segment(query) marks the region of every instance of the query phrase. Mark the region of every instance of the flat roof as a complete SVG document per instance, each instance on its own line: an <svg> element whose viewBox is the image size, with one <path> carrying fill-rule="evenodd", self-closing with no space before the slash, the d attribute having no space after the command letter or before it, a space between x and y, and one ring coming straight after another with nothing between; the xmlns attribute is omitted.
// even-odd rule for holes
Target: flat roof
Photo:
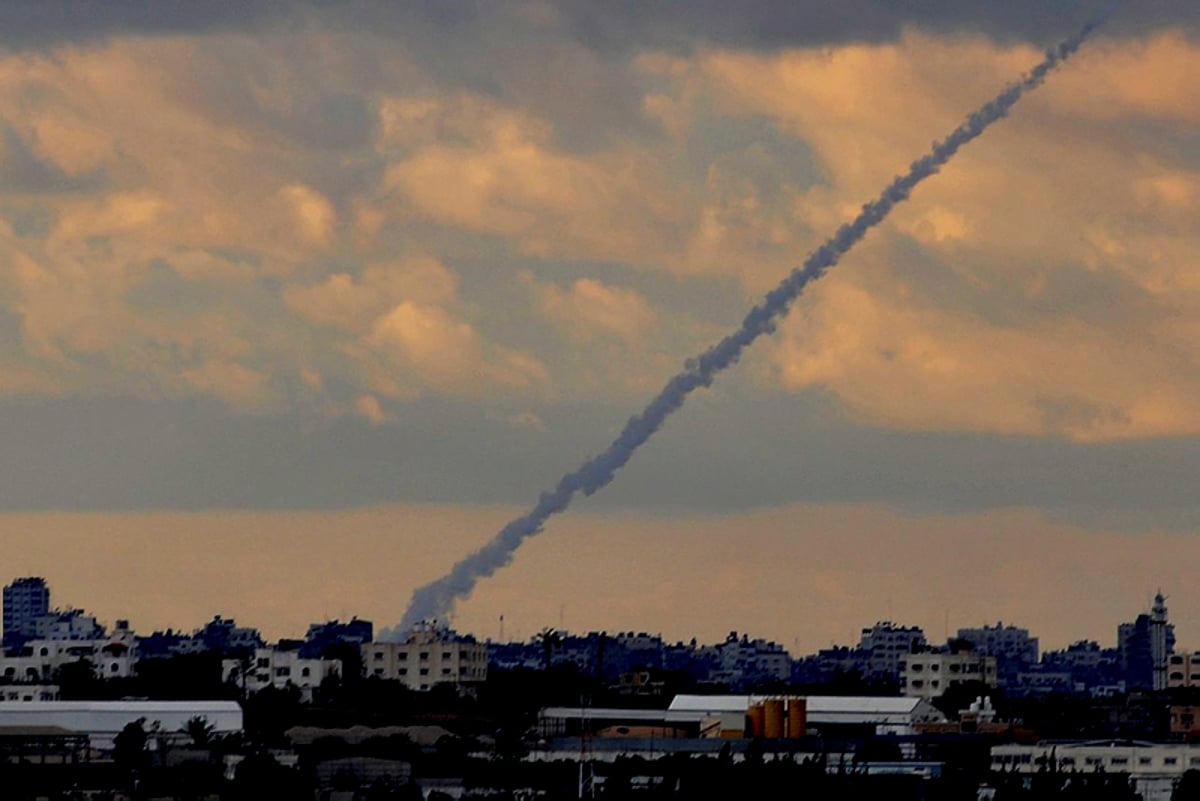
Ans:
<svg viewBox="0 0 1200 801"><path fill-rule="evenodd" d="M810 718L815 714L831 715L848 714L862 715L873 714L911 715L922 699L911 697L836 696L796 696L805 701L807 713ZM670 704L669 710L720 713L746 712L751 705L782 696L748 695L677 695Z"/></svg>

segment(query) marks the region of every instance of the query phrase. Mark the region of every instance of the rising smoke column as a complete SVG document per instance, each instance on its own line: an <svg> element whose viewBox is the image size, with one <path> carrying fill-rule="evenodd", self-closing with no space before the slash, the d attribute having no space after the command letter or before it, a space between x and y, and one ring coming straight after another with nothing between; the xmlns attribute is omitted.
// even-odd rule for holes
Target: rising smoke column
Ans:
<svg viewBox="0 0 1200 801"><path fill-rule="evenodd" d="M577 494L591 495L608 484L641 444L648 440L695 389L709 386L718 373L736 362L748 346L761 336L773 332L779 320L807 285L823 275L898 203L906 199L915 186L936 172L962 147L1006 115L1024 94L1040 85L1051 71L1077 50L1087 37L1117 8L1114 2L1107 10L1086 24L1078 33L1047 51L1042 62L971 115L926 155L912 163L907 173L899 176L873 201L866 204L852 222L845 224L748 313L739 328L699 356L689 360L641 413L630 418L615 441L604 451L561 478L553 490L542 493L533 509L504 526L490 542L455 564L448 574L416 590L396 633L403 633L420 621L443 617L452 610L455 600L470 594L477 582L510 563L517 548L527 538L540 532L547 518L566 509Z"/></svg>

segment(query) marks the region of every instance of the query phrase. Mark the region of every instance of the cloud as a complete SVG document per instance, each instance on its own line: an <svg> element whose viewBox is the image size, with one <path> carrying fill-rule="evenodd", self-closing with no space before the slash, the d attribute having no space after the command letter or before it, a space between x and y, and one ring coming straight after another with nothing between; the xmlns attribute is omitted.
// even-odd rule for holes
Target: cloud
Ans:
<svg viewBox="0 0 1200 801"><path fill-rule="evenodd" d="M390 98L381 106L381 151L393 155L384 177L385 188L403 202L406 213L447 226L499 236L513 241L520 252L540 257L585 254L589 257L643 263L653 258L645 252L645 244L659 239L675 224L671 193L654 158L636 146L624 144L581 157L555 145L552 124L472 94L454 98Z"/></svg>
<svg viewBox="0 0 1200 801"><path fill-rule="evenodd" d="M485 343L470 324L455 317L442 308L404 301L375 321L364 342L386 361L380 376L380 391L404 396L403 378L387 375L386 366L411 369L423 382L450 394L471 394L499 386L527 388L547 381L546 371L538 361L529 355Z"/></svg>
<svg viewBox="0 0 1200 801"><path fill-rule="evenodd" d="M365 419L375 425L380 425L391 420L391 416L385 413L378 399L372 395L361 395L355 402L355 410Z"/></svg>
<svg viewBox="0 0 1200 801"><path fill-rule="evenodd" d="M532 284L540 311L564 328L571 336L585 341L597 337L615 337L627 343L634 343L644 338L657 324L655 312L646 299L637 292L589 278L576 279L566 290L552 284Z"/></svg>
<svg viewBox="0 0 1200 801"><path fill-rule="evenodd" d="M1195 172L1182 152L1153 148L1139 126L1156 124L1181 133L1189 129L1192 88L1177 81L1177 65L1199 57L1196 46L1175 33L1142 41L1106 40L1082 58L915 195L852 261L816 287L768 350L783 385L795 389L817 386L830 390L859 418L875 424L1062 435L1084 440L1200 433L1200 418L1187 401L1200 385L1193 329L1182 322L1200 310L1190 252L1200 243ZM1034 50L978 38L946 39L911 30L894 43L758 54L717 50L690 58L643 60L646 69L674 80L692 115L763 116L810 146L825 180L797 189L790 205L796 231L831 231L899 167L956 118L1038 56ZM748 191L745 219L726 213L699 231L707 251L714 252L772 214Z"/></svg>

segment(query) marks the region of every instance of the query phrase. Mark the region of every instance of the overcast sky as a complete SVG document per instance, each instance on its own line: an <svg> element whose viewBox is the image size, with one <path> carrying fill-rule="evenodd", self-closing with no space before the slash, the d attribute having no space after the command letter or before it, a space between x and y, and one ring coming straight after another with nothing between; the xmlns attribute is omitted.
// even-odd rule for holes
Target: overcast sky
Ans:
<svg viewBox="0 0 1200 801"><path fill-rule="evenodd" d="M1098 2L714 2L111 2L100 6L19 0L0 6L0 266L0 521L12 572L46 575L59 599L147 627L192 627L218 611L284 636L323 616L355 613L394 623L414 586L434 578L611 437L682 363L737 325L744 311L906 165L1101 8ZM1162 584L1186 640L1200 589L1181 568L1194 558L1200 466L1200 93L1196 3L1129 2L1075 58L927 183L801 300L779 330L674 416L608 489L580 504L458 610L458 626L489 636L501 612L531 633L543 626L653 630L686 638L746 629L803 650L857 638L857 629L886 616L940 630L1003 616L1059 645L1084 635L1109 641ZM324 567L349 529L366 574L357 593ZM988 596L962 600L963 575L987 569ZM235 554L246 574L234 583L223 572ZM962 544L925 548L919 531ZM1061 622L1044 623L1047 603L1063 608ZM834 550L830 531L863 547Z"/></svg>

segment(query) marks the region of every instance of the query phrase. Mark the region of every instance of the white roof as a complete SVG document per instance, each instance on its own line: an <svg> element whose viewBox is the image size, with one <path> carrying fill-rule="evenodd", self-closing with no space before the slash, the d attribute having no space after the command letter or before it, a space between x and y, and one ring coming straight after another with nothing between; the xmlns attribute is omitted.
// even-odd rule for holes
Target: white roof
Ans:
<svg viewBox="0 0 1200 801"><path fill-rule="evenodd" d="M925 717L931 713L937 715L936 710L927 704L922 707L922 699L905 697L825 696L805 696L807 720L814 723L856 720L911 720L916 714ZM709 714L734 713L745 713L751 705L777 696L743 695L676 695L669 707L671 711L703 712Z"/></svg>
<svg viewBox="0 0 1200 801"><path fill-rule="evenodd" d="M241 731L244 717L237 701L217 701L40 701L0 703L0 728L36 726L58 726L67 730L101 736L113 735L130 722L145 718L147 727L157 723L166 731L176 731L194 717L203 717L219 732Z"/></svg>

